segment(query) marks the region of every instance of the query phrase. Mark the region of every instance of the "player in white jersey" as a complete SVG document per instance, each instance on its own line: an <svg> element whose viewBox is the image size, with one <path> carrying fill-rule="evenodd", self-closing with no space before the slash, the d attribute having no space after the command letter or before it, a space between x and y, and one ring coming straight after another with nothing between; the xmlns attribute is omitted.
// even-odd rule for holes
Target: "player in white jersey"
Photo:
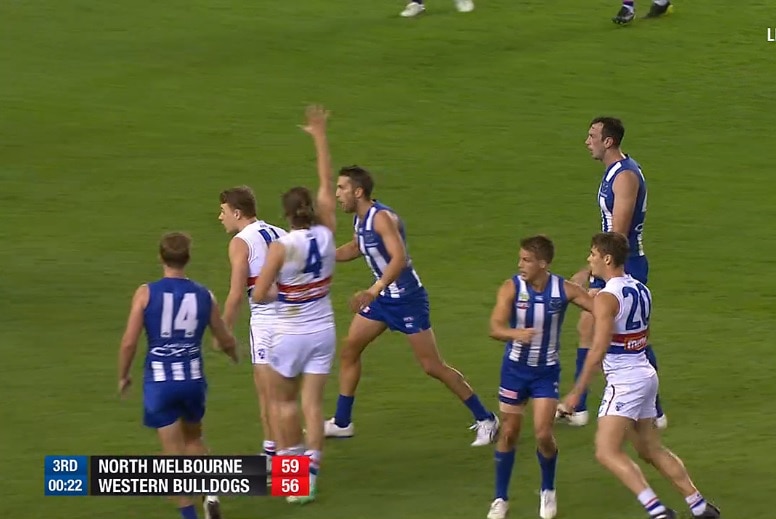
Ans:
<svg viewBox="0 0 776 519"><path fill-rule="evenodd" d="M264 264L269 244L287 234L285 230L267 223L257 218L256 199L250 187L240 186L225 190L219 194L220 210L219 218L227 233L236 235L230 240L228 251L231 267L230 289L225 303L223 319L230 331L234 327L246 290L249 298L261 269ZM250 302L250 344L254 383L260 409L260 415L264 437L263 449L270 467L271 458L275 453L275 435L268 417L268 401L267 373L268 368L267 351L272 335L272 324L275 313L274 302L262 304Z"/></svg>
<svg viewBox="0 0 776 519"><path fill-rule="evenodd" d="M593 236L588 262L593 275L605 281L605 285L595 297L593 306L594 328L593 342L582 371L574 388L563 401L563 410L574 410L581 395L587 388L594 374L602 364L606 385L599 410L595 444L597 460L634 493L652 519L674 519L677 513L663 505L647 482L640 468L623 450L624 441L629 438L641 459L652 465L681 492L694 518L720 519L720 512L714 505L706 501L694 485L681 460L661 443L659 430L654 423L657 416L655 399L658 389L658 375L645 353L648 342L652 302L651 293L645 285L624 272L629 252L628 240L621 233L607 232Z"/></svg>
<svg viewBox="0 0 776 519"><path fill-rule="evenodd" d="M333 308L329 294L336 261L336 247L334 233L336 229L334 188L326 132L327 113L322 107L312 106L307 109L307 124L302 128L312 135L316 146L319 181L316 211L310 191L303 187L292 188L282 196L283 209L291 228L289 234L272 243L252 295L254 302L276 301L276 317L273 338L269 353L272 395L271 400L272 420L276 429L279 455L304 454L310 458L310 492L308 496L288 498L289 502L306 503L316 499L317 479L324 443L323 399L325 387L336 350L336 332ZM298 401L300 396L304 418L307 428L305 436L298 419Z"/></svg>

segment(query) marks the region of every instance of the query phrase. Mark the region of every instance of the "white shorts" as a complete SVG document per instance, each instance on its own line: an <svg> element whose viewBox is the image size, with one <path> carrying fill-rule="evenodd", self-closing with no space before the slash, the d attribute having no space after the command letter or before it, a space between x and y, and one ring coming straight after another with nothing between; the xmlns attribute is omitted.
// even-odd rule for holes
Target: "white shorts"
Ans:
<svg viewBox="0 0 776 519"><path fill-rule="evenodd" d="M329 374L331 369L336 349L336 330L334 326L330 328L305 334L288 334L278 333L274 334L271 347L269 349L269 365L277 372L287 378L294 378L301 374Z"/></svg>
<svg viewBox="0 0 776 519"><path fill-rule="evenodd" d="M270 324L266 322L252 322L250 324L250 344L252 365L265 365L269 364L268 353L268 349L271 345L272 338L273 334L272 329Z"/></svg>
<svg viewBox="0 0 776 519"><path fill-rule="evenodd" d="M657 418L656 401L659 383L657 374L637 382L626 382L609 384L605 387L598 414L599 418L606 416L620 416L635 420Z"/></svg>

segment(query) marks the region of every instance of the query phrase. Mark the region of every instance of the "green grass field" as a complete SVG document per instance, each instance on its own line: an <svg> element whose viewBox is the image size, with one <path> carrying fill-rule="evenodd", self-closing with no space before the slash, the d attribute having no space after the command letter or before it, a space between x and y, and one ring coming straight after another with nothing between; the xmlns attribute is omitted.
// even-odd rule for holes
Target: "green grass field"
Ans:
<svg viewBox="0 0 776 519"><path fill-rule="evenodd" d="M307 102L322 102L332 109L331 140L336 165L358 163L375 172L378 196L399 211L408 226L412 257L431 295L433 323L446 360L463 371L490 407L495 407L502 345L487 338L487 320L498 285L515 271L518 238L531 233L546 232L557 242L556 272L569 275L584 263L590 237L599 226L594 195L602 170L583 147L590 117L614 113L626 122L625 149L642 163L650 188L646 241L655 306L652 330L661 365L661 389L670 423L665 441L684 458L702 491L733 517L766 517L772 508L773 455L768 449L776 422L771 410L776 394L771 368L774 292L772 223L776 217L772 139L776 44L766 42L767 2L680 2L673 17L620 29L610 23L617 1L482 0L473 14L457 14L448 0L429 0L429 14L420 20L399 19L402 2L219 0L100 2L92 0L39 0L0 2L0 182L3 285L0 339L5 360L0 372L5 399L0 430L1 517L158 519L176 517L173 505L161 498L43 498L43 457L47 454L123 454L159 452L154 433L140 426L140 388L125 402L115 396L116 352L134 287L159 275L154 249L163 230L187 230L196 238L190 275L213 289L223 303L228 285L227 238L217 220L219 190L245 182L256 188L263 218L280 223L279 194L290 186L315 182L311 139L298 129ZM420 373L402 336L386 335L369 349L355 408L356 438L327 444L319 502L302 510L272 498L224 498L226 518L484 518L492 496L492 449L470 449L469 412L439 384ZM559 519L625 519L645 516L632 495L593 461L592 426L579 430L559 427ZM206 424L208 442L215 453L254 453L262 440L248 362L231 367L223 356L207 353L211 389ZM511 493L513 518L538 517L538 470L529 427L521 442ZM371 283L365 264L358 262L339 266L334 291L340 336L351 318L344 303L352 292ZM576 310L570 311L564 335L564 390L573 374ZM687 513L681 498L649 470L654 486L667 504ZM350 236L350 218L339 218L339 240ZM238 337L247 345L247 312L245 307ZM331 380L328 409L333 412L338 384Z"/></svg>

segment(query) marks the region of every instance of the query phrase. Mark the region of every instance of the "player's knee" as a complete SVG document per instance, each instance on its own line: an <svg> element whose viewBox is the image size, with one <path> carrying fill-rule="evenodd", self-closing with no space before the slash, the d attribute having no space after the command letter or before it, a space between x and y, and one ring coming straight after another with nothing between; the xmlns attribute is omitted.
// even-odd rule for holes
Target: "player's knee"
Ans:
<svg viewBox="0 0 776 519"><path fill-rule="evenodd" d="M358 343L350 336L347 336L343 342L343 346L340 351L339 355L341 364L352 364L357 363L360 359L362 349Z"/></svg>
<svg viewBox="0 0 776 519"><path fill-rule="evenodd" d="M598 462L602 465L607 466L610 462L612 458L616 455L618 450L610 445L602 442L596 443L595 453L595 457Z"/></svg>
<svg viewBox="0 0 776 519"><path fill-rule="evenodd" d="M555 439L551 427L545 426L534 426L534 432L535 440L538 447L542 450L548 451L553 450L555 443Z"/></svg>
<svg viewBox="0 0 776 519"><path fill-rule="evenodd" d="M420 360L421 367L425 373L429 376L440 380L445 378L445 375L458 373L438 359L430 358L425 358Z"/></svg>
<svg viewBox="0 0 776 519"><path fill-rule="evenodd" d="M500 447L507 448L511 448L515 446L519 437L520 431L520 419L519 415L514 416L512 415L504 415L502 418L502 422L499 431L498 442Z"/></svg>

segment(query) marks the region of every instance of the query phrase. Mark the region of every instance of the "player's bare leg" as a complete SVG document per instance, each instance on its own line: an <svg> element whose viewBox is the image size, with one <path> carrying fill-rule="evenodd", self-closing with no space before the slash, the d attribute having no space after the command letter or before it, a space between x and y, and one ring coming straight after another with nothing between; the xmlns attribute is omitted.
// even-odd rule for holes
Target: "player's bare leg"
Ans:
<svg viewBox="0 0 776 519"><path fill-rule="evenodd" d="M720 517L720 512L714 505L706 501L692 481L681 459L662 444L658 428L655 426L653 418L637 421L629 436L631 441L640 458L654 467L679 491L684 498L694 517L698 517L706 519L715 519Z"/></svg>
<svg viewBox="0 0 776 519"><path fill-rule="evenodd" d="M339 395L335 415L324 424L324 433L326 437L349 438L354 435L354 427L352 421L352 411L356 391L361 375L361 356L366 347L378 337L387 329L387 325L381 321L373 320L357 314L352 321L339 355Z"/></svg>
<svg viewBox="0 0 776 519"><path fill-rule="evenodd" d="M190 456L200 456L209 455L209 450L204 442L201 423L187 422L182 420L181 425L185 441L184 454ZM222 515L220 509L219 497L214 495L204 496L203 506L205 519L221 519Z"/></svg>
<svg viewBox="0 0 776 519"><path fill-rule="evenodd" d="M268 410L269 404L268 395L270 390L268 381L271 377L269 365L263 364L253 364L253 373L254 385L257 395L261 424L264 437L263 446L264 453L267 458L268 470L270 474L271 459L276 453L275 435L272 430L272 425L269 419L269 414Z"/></svg>
<svg viewBox="0 0 776 519"><path fill-rule="evenodd" d="M164 455L186 455L186 440L181 419L165 427L160 427L157 431ZM177 505L183 519L197 519L197 513L192 498L188 496L177 496L172 498Z"/></svg>
<svg viewBox="0 0 776 519"><path fill-rule="evenodd" d="M314 500L317 493L317 479L320 467L324 442L323 402L326 383L328 378L328 374L304 374L302 379L301 398L302 411L306 425L306 450L304 454L310 458L310 492L309 496L291 497L286 500L290 502L304 504Z"/></svg>
<svg viewBox="0 0 776 519"><path fill-rule="evenodd" d="M471 428L476 431L476 437L471 446L479 446L490 444L495 440L499 425L499 420L493 413L487 410L461 373L445 363L440 355L432 328L407 336L410 345L417 360L426 374L442 382L469 408L475 420L475 424Z"/></svg>
<svg viewBox="0 0 776 519"><path fill-rule="evenodd" d="M508 489L514 465L516 445L520 435L525 404L513 405L500 402L500 408L501 426L497 436L495 454L495 494L486 519L504 519L507 515L509 506L508 501Z"/></svg>
<svg viewBox="0 0 776 519"><path fill-rule="evenodd" d="M299 415L298 400L300 385L300 378L287 378L270 369L268 382L270 386L269 399L269 417L276 437L277 451L278 455L301 455L304 451L302 430Z"/></svg>
<svg viewBox="0 0 776 519"><path fill-rule="evenodd" d="M539 463L541 475L541 492L539 516L543 519L553 519L557 514L557 506L555 484L555 478L558 454L558 448L553 432L553 426L558 405L558 400L550 398L538 398L533 401L534 413L534 435L537 446L537 458Z"/></svg>
<svg viewBox="0 0 776 519"><path fill-rule="evenodd" d="M634 426L635 421L621 416L603 416L598 418L598 427L595 440L595 454L597 461L617 477L636 496L650 516L656 519L672 519L676 514L662 504L647 482L640 468L623 450L623 445L629 428Z"/></svg>

